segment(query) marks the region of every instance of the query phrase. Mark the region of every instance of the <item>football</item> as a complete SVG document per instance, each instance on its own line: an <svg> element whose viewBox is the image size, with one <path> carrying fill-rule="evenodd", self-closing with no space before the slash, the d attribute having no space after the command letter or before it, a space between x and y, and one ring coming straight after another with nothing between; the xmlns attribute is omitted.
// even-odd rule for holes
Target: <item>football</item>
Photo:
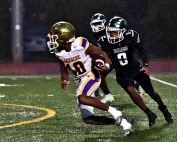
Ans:
<svg viewBox="0 0 177 142"><path fill-rule="evenodd" d="M97 56L99 55L95 55L92 59L92 65L93 69L95 66L99 68L99 67L104 65L105 64L105 60L104 56L101 55Z"/></svg>

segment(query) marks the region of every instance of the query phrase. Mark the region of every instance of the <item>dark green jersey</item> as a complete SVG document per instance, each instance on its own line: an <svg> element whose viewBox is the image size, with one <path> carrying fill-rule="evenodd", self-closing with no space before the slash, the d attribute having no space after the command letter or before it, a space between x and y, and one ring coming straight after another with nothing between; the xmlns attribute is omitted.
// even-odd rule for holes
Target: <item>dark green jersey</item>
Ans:
<svg viewBox="0 0 177 142"><path fill-rule="evenodd" d="M104 30L101 31L96 33L93 33L95 37L95 41L94 39L95 42L93 44L97 46L97 42L99 41L101 37L106 35L106 31Z"/></svg>
<svg viewBox="0 0 177 142"><path fill-rule="evenodd" d="M124 73L133 73L141 69L142 67L140 63L135 57L134 50L136 49L141 53L144 67L145 66L148 66L148 62L146 53L144 48L140 42L139 34L135 31L131 30L127 30L124 34L124 39L121 41L117 43L113 44L109 43L106 37L107 36L104 36L99 39L98 44L101 50L105 51L109 57L112 61L114 68L118 71Z"/></svg>

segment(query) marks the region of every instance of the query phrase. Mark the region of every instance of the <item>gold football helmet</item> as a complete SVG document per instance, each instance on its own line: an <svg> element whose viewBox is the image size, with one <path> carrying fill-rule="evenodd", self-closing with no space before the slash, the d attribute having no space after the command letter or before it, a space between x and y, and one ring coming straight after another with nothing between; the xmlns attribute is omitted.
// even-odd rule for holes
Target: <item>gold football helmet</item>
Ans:
<svg viewBox="0 0 177 142"><path fill-rule="evenodd" d="M63 21L55 23L52 27L51 26L50 32L47 36L49 37L49 41L47 43L50 53L54 53L58 47L60 47L66 44L67 43L68 43L72 42L75 38L75 29L73 25L67 22Z"/></svg>

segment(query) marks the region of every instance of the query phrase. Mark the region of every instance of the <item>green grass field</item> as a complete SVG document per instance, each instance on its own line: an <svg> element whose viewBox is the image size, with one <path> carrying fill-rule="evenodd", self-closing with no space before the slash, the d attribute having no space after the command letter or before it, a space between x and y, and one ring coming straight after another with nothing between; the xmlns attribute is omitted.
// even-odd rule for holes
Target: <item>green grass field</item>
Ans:
<svg viewBox="0 0 177 142"><path fill-rule="evenodd" d="M177 113L177 73L152 73L151 76L160 80L151 80L155 88L161 95L164 101L168 106L174 118L174 124L167 124L161 112L158 110L157 105L148 95L144 95L143 98L146 103L158 116L157 120L155 125L149 128L148 124L148 120L145 114L133 103L129 97L118 85L115 80L113 74L110 74L107 78L108 86L114 95L116 100L109 105L118 106L123 109L123 115L125 116L134 118L135 122L133 126L133 130L132 135L125 137L122 136L122 128L113 125L105 126L86 125L80 118L80 113L76 103L75 91L76 85L72 82L66 92L60 88L60 75L46 75L14 76L0 76L0 142L120 142L124 141L139 142L149 142L153 141L158 142L177 142L177 125L176 121ZM109 116L108 112L103 112L99 110L95 110L95 114L103 115L102 114ZM166 82L157 82L161 80ZM167 82L171 84L163 84Z"/></svg>

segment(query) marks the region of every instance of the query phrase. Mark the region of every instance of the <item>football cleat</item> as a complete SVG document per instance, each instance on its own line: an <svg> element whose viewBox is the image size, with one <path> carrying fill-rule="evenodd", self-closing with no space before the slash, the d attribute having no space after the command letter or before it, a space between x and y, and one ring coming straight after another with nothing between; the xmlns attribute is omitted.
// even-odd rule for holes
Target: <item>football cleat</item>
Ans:
<svg viewBox="0 0 177 142"><path fill-rule="evenodd" d="M103 99L102 98L101 102L106 103L115 101L114 100L114 98L112 94L109 94L105 95Z"/></svg>
<svg viewBox="0 0 177 142"><path fill-rule="evenodd" d="M135 121L131 118L126 118L126 122L127 121L129 126L127 127L126 125L127 128L123 130L123 135L126 136L130 135L131 133L132 126L134 122Z"/></svg>
<svg viewBox="0 0 177 142"><path fill-rule="evenodd" d="M118 127L119 126L122 120L122 116L123 115L119 116L115 119L115 123ZM118 110L116 111L120 111L122 115L122 109L118 107L114 107Z"/></svg>
<svg viewBox="0 0 177 142"><path fill-rule="evenodd" d="M115 107L117 110L122 112L122 109L119 107Z"/></svg>
<svg viewBox="0 0 177 142"><path fill-rule="evenodd" d="M168 110L167 107L166 107L162 109L159 107L159 109L163 114L165 118L165 120L169 123L173 123L173 119L171 114Z"/></svg>
<svg viewBox="0 0 177 142"><path fill-rule="evenodd" d="M127 129L123 131L123 135L126 136L130 135L131 134L131 130Z"/></svg>
<svg viewBox="0 0 177 142"><path fill-rule="evenodd" d="M155 113L151 112L148 114L147 114L149 121L149 126L151 126L155 124L156 122L157 115Z"/></svg>
<svg viewBox="0 0 177 142"><path fill-rule="evenodd" d="M118 126L119 126L122 120L122 116L118 116L115 120L115 124Z"/></svg>

